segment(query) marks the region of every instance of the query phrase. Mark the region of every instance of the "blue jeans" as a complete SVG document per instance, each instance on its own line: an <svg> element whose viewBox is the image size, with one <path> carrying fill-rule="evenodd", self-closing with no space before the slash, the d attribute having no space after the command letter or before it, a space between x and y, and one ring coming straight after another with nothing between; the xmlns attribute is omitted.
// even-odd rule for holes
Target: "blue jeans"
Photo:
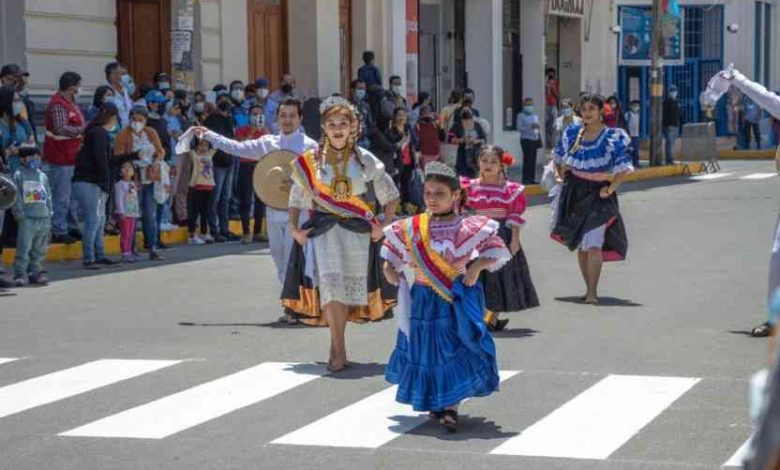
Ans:
<svg viewBox="0 0 780 470"><path fill-rule="evenodd" d="M150 252L157 250L159 237L158 226L158 213L161 213L161 207L154 198L154 187L153 183L143 184L140 194L140 202L141 218L143 227L144 241L145 245L147 245Z"/></svg>
<svg viewBox="0 0 780 470"><path fill-rule="evenodd" d="M631 153L630 151L633 166L638 169L640 164L639 157L639 150L640 140L638 136L634 137L631 137Z"/></svg>
<svg viewBox="0 0 780 470"><path fill-rule="evenodd" d="M664 150L665 160L666 164L673 164L674 149L674 145L676 140L678 136L678 130L677 126L668 126L663 128L664 142Z"/></svg>
<svg viewBox="0 0 780 470"><path fill-rule="evenodd" d="M40 218L23 218L18 221L18 229L15 261L14 262L14 278L25 278L29 275L37 275L42 271L48 245L51 222L49 217L42 217Z"/></svg>
<svg viewBox="0 0 780 470"><path fill-rule="evenodd" d="M70 230L78 229L76 200L72 197L72 180L75 166L71 165L53 165L49 164L47 173L52 193L53 202L52 233L55 235L64 235Z"/></svg>
<svg viewBox="0 0 780 470"><path fill-rule="evenodd" d="M105 213L105 207L107 196L97 184L79 181L73 183L73 196L79 207L84 221L84 228L82 233L83 255L83 262L89 262L105 258L104 235Z"/></svg>
<svg viewBox="0 0 780 470"><path fill-rule="evenodd" d="M228 233L229 223L229 204L232 193L234 174L234 166L232 165L224 168L220 167L214 167L214 175L215 185L212 202L212 208L211 233L215 235Z"/></svg>

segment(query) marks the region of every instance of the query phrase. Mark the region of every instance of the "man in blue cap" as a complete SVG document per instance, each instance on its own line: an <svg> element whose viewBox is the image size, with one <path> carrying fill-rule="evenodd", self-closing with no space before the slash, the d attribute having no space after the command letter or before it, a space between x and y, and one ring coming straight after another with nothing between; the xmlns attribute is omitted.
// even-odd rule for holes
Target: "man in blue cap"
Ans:
<svg viewBox="0 0 780 470"><path fill-rule="evenodd" d="M166 99L162 92L154 88L144 96L149 112L147 120L147 125L155 130L159 137L165 153L164 159L169 167L173 167L172 156L171 138L168 129L168 123L163 115L165 108ZM163 212L169 209L169 205L164 204L160 204L157 209L156 214L156 221L157 245L154 249L166 249L170 248L161 241L161 235L162 222L164 218Z"/></svg>

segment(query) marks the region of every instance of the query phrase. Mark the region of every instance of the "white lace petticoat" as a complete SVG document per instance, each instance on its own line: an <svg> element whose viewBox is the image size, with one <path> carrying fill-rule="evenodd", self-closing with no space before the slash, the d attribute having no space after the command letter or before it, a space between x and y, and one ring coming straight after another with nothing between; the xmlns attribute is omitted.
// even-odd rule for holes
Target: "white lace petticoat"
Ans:
<svg viewBox="0 0 780 470"><path fill-rule="evenodd" d="M370 233L356 233L343 228L335 224L329 231L310 240L313 245L316 265L315 272L316 279L315 283L319 289L321 306L333 301L349 305L368 305L367 280Z"/></svg>

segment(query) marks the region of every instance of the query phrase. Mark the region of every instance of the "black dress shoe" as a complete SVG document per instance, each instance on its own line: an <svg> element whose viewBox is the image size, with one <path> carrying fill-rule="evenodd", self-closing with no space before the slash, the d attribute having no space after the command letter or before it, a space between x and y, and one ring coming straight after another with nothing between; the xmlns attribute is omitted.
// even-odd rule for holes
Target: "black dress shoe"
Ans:
<svg viewBox="0 0 780 470"><path fill-rule="evenodd" d="M115 266L119 264L120 264L120 262L109 258L101 258L96 260L95 259L95 264L106 266Z"/></svg>
<svg viewBox="0 0 780 470"><path fill-rule="evenodd" d="M226 232L228 233L224 233L223 235L227 240L228 241L237 241L241 239L241 237L230 232Z"/></svg>
<svg viewBox="0 0 780 470"><path fill-rule="evenodd" d="M91 270L96 270L100 269L100 266L94 261L84 261L83 264L84 269Z"/></svg>
<svg viewBox="0 0 780 470"><path fill-rule="evenodd" d="M164 242L160 242L157 244L157 248L160 250L167 250L171 249L171 246L168 245L163 243Z"/></svg>
<svg viewBox="0 0 780 470"><path fill-rule="evenodd" d="M54 234L51 238L51 243L67 244L71 244L76 242L77 240L67 234Z"/></svg>
<svg viewBox="0 0 780 470"><path fill-rule="evenodd" d="M77 241L81 241L82 239L82 233L78 230L74 229L70 229L72 230L69 230L67 235L68 235L72 238Z"/></svg>

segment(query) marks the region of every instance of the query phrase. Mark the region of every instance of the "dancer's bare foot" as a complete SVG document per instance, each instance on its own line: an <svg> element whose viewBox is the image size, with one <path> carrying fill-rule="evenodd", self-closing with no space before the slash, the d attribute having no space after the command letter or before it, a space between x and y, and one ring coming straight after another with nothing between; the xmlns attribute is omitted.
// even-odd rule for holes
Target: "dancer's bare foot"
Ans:
<svg viewBox="0 0 780 470"><path fill-rule="evenodd" d="M585 297L584 302L586 304L593 305L597 305L599 304L599 300L597 296L593 294L590 294Z"/></svg>

